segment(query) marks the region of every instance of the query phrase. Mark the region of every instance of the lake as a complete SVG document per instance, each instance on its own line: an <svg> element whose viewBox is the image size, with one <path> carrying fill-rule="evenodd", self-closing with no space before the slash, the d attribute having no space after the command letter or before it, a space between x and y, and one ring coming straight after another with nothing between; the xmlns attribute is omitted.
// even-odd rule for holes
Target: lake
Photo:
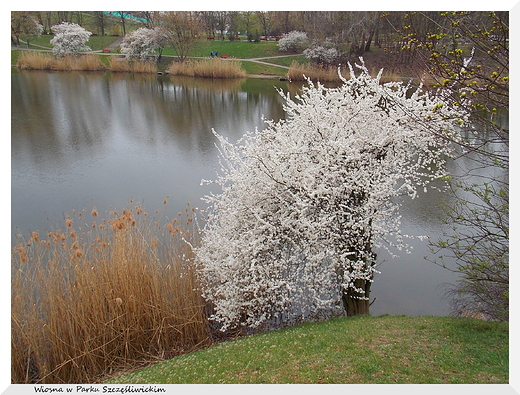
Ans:
<svg viewBox="0 0 520 395"><path fill-rule="evenodd" d="M299 86L269 79L219 80L194 79L155 75L138 75L106 73L46 72L13 72L11 76L11 120L12 245L16 234L28 235L30 231L62 228L65 215L75 210L96 208L102 214L114 208L124 208L130 201L139 202L150 212L163 208L172 216L185 208L187 202L202 208L201 197L211 191L211 185L200 186L201 179L214 179L219 165L212 128L232 141L238 140L245 132L264 127L263 117L276 120L283 118L282 99L274 87L295 92ZM425 255L433 260L426 241L412 240L413 252L394 259L384 251L378 251L378 274L372 287L372 297L376 299L371 308L371 314L438 315L449 315L448 299L443 298L442 284L456 280L451 273L424 259ZM439 204L450 196L435 190L417 199L403 201L402 222L404 234L436 237L442 233ZM169 204L163 207L162 201L168 196ZM459 167L452 166L453 171L461 171Z"/></svg>

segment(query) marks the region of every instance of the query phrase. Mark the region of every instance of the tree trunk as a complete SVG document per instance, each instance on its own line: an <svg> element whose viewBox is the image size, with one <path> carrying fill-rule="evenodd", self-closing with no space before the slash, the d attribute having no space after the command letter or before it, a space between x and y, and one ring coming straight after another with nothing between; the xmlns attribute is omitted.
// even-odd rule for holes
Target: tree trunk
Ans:
<svg viewBox="0 0 520 395"><path fill-rule="evenodd" d="M123 36L126 35L126 28L125 19L125 15L124 11L120 11L121 16L121 20L122 32Z"/></svg>
<svg viewBox="0 0 520 395"><path fill-rule="evenodd" d="M356 280L355 283L356 288L360 288L364 290L364 294L359 293L351 290L343 290L342 301L348 317L349 316L364 315L368 315L369 313L370 302L369 301L371 282L364 280Z"/></svg>
<svg viewBox="0 0 520 395"><path fill-rule="evenodd" d="M371 45L374 35L378 29L381 12L378 12L375 16L373 22L369 35L367 42L366 42L364 50L366 52L370 51L371 47Z"/></svg>

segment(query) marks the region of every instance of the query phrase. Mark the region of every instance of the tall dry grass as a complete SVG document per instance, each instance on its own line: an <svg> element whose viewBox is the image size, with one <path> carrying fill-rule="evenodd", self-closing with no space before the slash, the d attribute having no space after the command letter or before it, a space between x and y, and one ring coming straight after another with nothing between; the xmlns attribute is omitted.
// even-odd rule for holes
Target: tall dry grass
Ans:
<svg viewBox="0 0 520 395"><path fill-rule="evenodd" d="M168 73L172 75L178 75L194 77L213 78L242 78L247 76L246 72L242 69L240 61L233 59L229 59L211 58L213 59L191 60L187 60L183 62L172 62L166 71Z"/></svg>
<svg viewBox="0 0 520 395"><path fill-rule="evenodd" d="M54 57L46 53L38 52L22 51L19 56L17 62L17 67L23 70L51 70L55 59Z"/></svg>
<svg viewBox="0 0 520 395"><path fill-rule="evenodd" d="M331 65L327 66L318 65L313 63L309 63L301 64L295 61L291 65L286 77L292 81L305 81L309 78L313 81L319 81L323 83L339 83L341 80L338 73L338 66ZM433 78L427 72L413 73L408 73L412 76L405 76L391 67L388 68L372 66L369 70L370 74L374 77L383 69L381 78L381 82L398 81L406 81L411 79L429 86L433 85ZM341 74L345 79L350 79L350 73L348 67L340 67Z"/></svg>
<svg viewBox="0 0 520 395"><path fill-rule="evenodd" d="M109 70L113 72L121 72L144 73L157 73L158 71L157 65L153 62L144 60L134 60L130 61L126 59L115 56L109 56Z"/></svg>
<svg viewBox="0 0 520 395"><path fill-rule="evenodd" d="M173 219L157 219L146 213L139 205L119 212L112 212L107 220L99 220L95 209L89 214L85 210L66 217L63 229L49 232L46 236L34 231L28 240L21 239L12 252L12 383L82 383L93 382L119 369L169 357L194 350L210 344L209 331L202 298L198 290L191 245L198 244L198 228L191 209Z"/></svg>
<svg viewBox="0 0 520 395"><path fill-rule="evenodd" d="M327 66L323 66L312 63L301 64L297 61L293 61L290 66L287 76L288 79L292 81L305 81L309 78L314 81L327 82L340 82L341 80L338 74L338 67L333 65ZM348 71L341 70L341 74L346 78L350 78Z"/></svg>
<svg viewBox="0 0 520 395"><path fill-rule="evenodd" d="M18 69L27 70L45 70L68 71L101 71L106 70L106 66L101 61L98 56L94 54L74 55L68 55L61 58L57 58L52 55L47 53L27 51L21 52L17 62Z"/></svg>

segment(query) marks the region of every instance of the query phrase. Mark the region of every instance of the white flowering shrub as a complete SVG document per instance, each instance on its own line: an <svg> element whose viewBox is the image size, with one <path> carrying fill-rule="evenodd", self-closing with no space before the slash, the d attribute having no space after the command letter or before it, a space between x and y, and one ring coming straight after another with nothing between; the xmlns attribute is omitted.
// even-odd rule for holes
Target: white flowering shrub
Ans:
<svg viewBox="0 0 520 395"><path fill-rule="evenodd" d="M49 41L53 46L53 54L58 57L62 57L68 54L74 54L80 52L91 50L86 44L92 33L74 23L64 22L63 23L50 27L54 34L54 37Z"/></svg>
<svg viewBox="0 0 520 395"><path fill-rule="evenodd" d="M304 50L303 54L309 59L317 63L322 63L331 64L335 62L339 58L340 54L336 48L331 47L329 48L321 45L317 45L311 47Z"/></svg>
<svg viewBox="0 0 520 395"><path fill-rule="evenodd" d="M165 45L166 36L162 28L139 28L125 36L121 45L121 53L125 55L127 59L144 59L147 55L152 54L157 52L157 50Z"/></svg>
<svg viewBox="0 0 520 395"><path fill-rule="evenodd" d="M399 230L399 207L393 197L405 195L415 198L433 180L445 176L445 157L450 154L450 141L457 138L456 126L466 121L465 117L443 104L442 97L434 97L419 88L411 94L410 87L399 82L380 84L380 74L373 79L362 63L358 76L350 66L351 78L336 89L310 83L295 100L285 97L286 119L278 122L268 121L266 129L248 133L235 145L215 133L220 143L222 170L214 182L222 188L221 193L207 196L211 211L197 255L205 297L214 307L213 319L221 324L223 330L245 326L251 328L280 323L289 324L305 319L323 318L335 314L352 314L368 313L368 298L375 271L375 248L387 245L406 248Z"/></svg>
<svg viewBox="0 0 520 395"><path fill-rule="evenodd" d="M33 35L39 36L43 33L44 29L44 26L38 22L36 21L35 20L35 25L33 30L29 33Z"/></svg>
<svg viewBox="0 0 520 395"><path fill-rule="evenodd" d="M307 35L305 32L297 31L291 31L291 32L283 34L278 42L278 46L279 50L284 52L291 51L296 51L300 50L307 45L308 41Z"/></svg>

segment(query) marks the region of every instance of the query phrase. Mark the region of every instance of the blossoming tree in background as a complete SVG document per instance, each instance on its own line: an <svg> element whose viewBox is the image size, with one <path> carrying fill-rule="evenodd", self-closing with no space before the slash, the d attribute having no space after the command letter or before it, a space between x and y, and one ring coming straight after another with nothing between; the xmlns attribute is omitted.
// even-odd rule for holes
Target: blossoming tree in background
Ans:
<svg viewBox="0 0 520 395"><path fill-rule="evenodd" d="M298 31L292 31L282 35L282 36L278 42L278 47L280 51L297 51L303 49L308 43L308 38L306 32Z"/></svg>
<svg viewBox="0 0 520 395"><path fill-rule="evenodd" d="M207 197L212 211L203 233L203 242L197 252L206 299L214 305L214 316L223 329L244 327L256 328L267 325L291 324L304 319L322 318L336 314L368 314L370 291L376 269L376 248L390 245L398 249L407 249L400 231L399 208L394 197L404 195L414 198L426 191L430 182L445 176L445 157L450 154L450 142L457 138L456 128L467 121L465 117L442 103L442 97L430 95L419 88L412 93L410 87L398 82L380 84L380 74L373 79L362 63L357 76L350 65L351 78L336 89L310 84L293 100L285 96L286 119L279 122L268 121L265 130L247 133L235 146L217 134L221 146L222 171L215 181L223 191ZM432 133L432 124L438 132Z"/></svg>
<svg viewBox="0 0 520 395"><path fill-rule="evenodd" d="M23 37L28 49L29 47L29 40L34 36L39 36L43 33L44 28L32 14L31 12L27 11L11 11L11 40L14 45L20 46L20 37Z"/></svg>
<svg viewBox="0 0 520 395"><path fill-rule="evenodd" d="M126 35L121 44L121 53L125 55L127 59L131 60L134 59L145 59L149 54L153 54L157 52L160 54L162 49L165 45L167 39L166 34L163 29L157 27L155 28L140 28Z"/></svg>
<svg viewBox="0 0 520 395"><path fill-rule="evenodd" d="M49 41L53 46L53 54L58 57L62 57L68 54L75 54L79 52L90 51L91 49L86 44L92 33L83 28L77 24L66 22L61 22L63 23L50 27L54 34L54 38Z"/></svg>
<svg viewBox="0 0 520 395"><path fill-rule="evenodd" d="M314 45L304 50L304 55L309 59L317 63L331 64L339 58L340 54L335 47L329 47L322 45Z"/></svg>

